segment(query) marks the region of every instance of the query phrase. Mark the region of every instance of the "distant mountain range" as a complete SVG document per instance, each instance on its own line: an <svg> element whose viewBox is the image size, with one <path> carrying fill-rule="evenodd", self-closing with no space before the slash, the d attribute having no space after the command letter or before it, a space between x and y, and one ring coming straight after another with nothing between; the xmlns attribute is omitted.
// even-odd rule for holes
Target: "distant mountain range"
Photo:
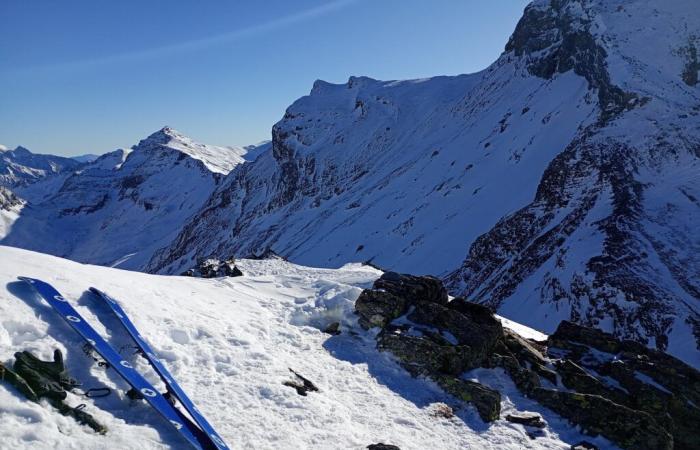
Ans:
<svg viewBox="0 0 700 450"><path fill-rule="evenodd" d="M699 85L700 9L694 1L535 0L526 10L499 59L482 72L462 76L386 82L358 76L341 85L317 81L309 95L296 101L272 130L272 142L249 150L201 145L167 128L140 142L132 151L107 154L84 166L55 170L41 182L4 183L27 201L2 243L55 254L80 261L160 273L180 273L203 256L246 256L271 250L297 263L335 267L349 261L367 261L395 271L436 274L445 280L453 293L490 306L505 316L549 333L565 318L665 350L700 368L700 232L700 92Z"/></svg>
<svg viewBox="0 0 700 450"><path fill-rule="evenodd" d="M0 150L0 186L9 187L16 187L26 185L49 176L73 170L80 166L81 161L71 158L51 155L35 154L23 147L19 146L13 150Z"/></svg>
<svg viewBox="0 0 700 450"><path fill-rule="evenodd" d="M80 165L76 171L60 173L15 190L16 194L29 202L22 211L1 243L68 257L74 260L130 269L142 269L150 259L154 251L172 241L188 218L202 207L217 186L231 169L244 161L245 149L216 147L197 143L167 127L141 141L130 150L119 150L103 155L91 162Z"/></svg>

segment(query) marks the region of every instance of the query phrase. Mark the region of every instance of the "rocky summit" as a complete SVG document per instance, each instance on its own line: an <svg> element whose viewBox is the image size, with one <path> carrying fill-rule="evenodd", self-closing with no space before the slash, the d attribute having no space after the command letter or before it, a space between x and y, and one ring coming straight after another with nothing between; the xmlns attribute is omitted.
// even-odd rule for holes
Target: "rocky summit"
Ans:
<svg viewBox="0 0 700 450"><path fill-rule="evenodd" d="M621 340L599 330L563 320L547 341L533 341L505 328L489 308L460 298L448 299L443 285L438 279L387 272L358 297L354 307L364 328L378 328L377 347L394 355L405 369L415 376L429 377L453 396L474 406L483 420L488 422L500 419L501 395L498 390L468 379L469 371L478 367L505 371L523 394L579 426L586 434L603 436L625 449L698 449L697 428L700 422L700 372L673 357L630 340ZM536 428L545 427L540 416L529 414L508 415L507 420Z"/></svg>

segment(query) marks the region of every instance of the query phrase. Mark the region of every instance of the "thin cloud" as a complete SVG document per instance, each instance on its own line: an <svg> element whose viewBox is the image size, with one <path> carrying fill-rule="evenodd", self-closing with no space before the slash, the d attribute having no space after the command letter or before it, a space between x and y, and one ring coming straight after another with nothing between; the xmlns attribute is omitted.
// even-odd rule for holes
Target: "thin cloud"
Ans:
<svg viewBox="0 0 700 450"><path fill-rule="evenodd" d="M195 51L214 46L232 42L273 31L322 16L346 7L359 0L336 0L325 4L269 21L222 34L165 46L101 57L51 65L37 66L30 68L22 68L17 71L22 72L51 69L71 71L70 70L84 69L102 65L128 63L160 57Z"/></svg>

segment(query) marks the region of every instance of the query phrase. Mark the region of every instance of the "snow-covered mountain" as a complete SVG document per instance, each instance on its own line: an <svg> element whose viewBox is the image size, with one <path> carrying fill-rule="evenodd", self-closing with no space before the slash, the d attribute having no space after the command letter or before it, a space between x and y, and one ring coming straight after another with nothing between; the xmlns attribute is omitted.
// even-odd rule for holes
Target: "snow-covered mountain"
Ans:
<svg viewBox="0 0 700 450"><path fill-rule="evenodd" d="M270 249L299 263L336 267L348 261L367 260L397 271L437 274L447 280L453 292L492 306L505 315L551 333L561 319L570 319L647 343L698 365L700 340L700 234L696 225L700 214L700 95L698 88L700 11L695 0L537 0L529 5L500 58L486 70L472 75L389 82L353 77L343 86L317 81L310 94L294 103L273 129L272 149L232 172L171 244L159 251L146 268L152 272L175 273L191 265L198 256L248 255Z"/></svg>
<svg viewBox="0 0 700 450"><path fill-rule="evenodd" d="M246 149L216 147L198 143L167 127L141 141L129 151L119 150L103 155L72 173L47 179L17 190L17 194L28 201L2 241L3 244L32 249L81 261L133 269L141 268L150 258L153 251L172 241L185 221L204 204L228 171L243 161Z"/></svg>
<svg viewBox="0 0 700 450"><path fill-rule="evenodd" d="M73 159L81 163L84 163L91 162L97 159L101 155L91 154L82 154L84 155L80 155L71 157Z"/></svg>
<svg viewBox="0 0 700 450"><path fill-rule="evenodd" d="M0 150L0 186L9 187L14 187L26 185L48 176L72 171L80 166L81 162L71 158L41 154L35 154L23 147L19 146L13 150Z"/></svg>
<svg viewBox="0 0 700 450"><path fill-rule="evenodd" d="M391 356L376 349L373 332L362 330L353 311L356 297L382 273L370 267L353 264L334 270L298 266L279 259L237 261L246 276L205 280L187 277L165 277L82 264L24 250L0 246L0 361L9 366L15 351L29 350L42 359L50 359L54 349L62 349L69 374L85 383L85 387L110 387L111 395L92 399L69 392L65 403L74 407L80 404L109 430L103 436L61 414L47 402L31 403L6 382L0 382L0 447L18 449L72 448L89 449L181 449L189 446L150 406L127 397L128 385L111 369L98 366L83 350L84 341L25 284L17 281L18 274L38 278L53 284L90 324L129 360L137 370L154 382L159 379L145 361L129 349L130 340L111 313L87 290L93 285L117 299L182 387L232 449L361 449L378 442L396 445L403 450L484 448L564 450L585 439L603 449L616 449L606 438L585 436L564 419L520 394L503 370L476 370L467 377L496 385L504 393L501 403L502 418L485 425L474 408L448 395L426 378L412 378ZM505 415L519 411L540 411L547 424L541 430L505 421ZM282 383L292 380L289 367L311 380L320 390L303 396ZM341 321L343 334L332 337L319 330L333 321ZM506 322L523 333L540 337L535 331Z"/></svg>

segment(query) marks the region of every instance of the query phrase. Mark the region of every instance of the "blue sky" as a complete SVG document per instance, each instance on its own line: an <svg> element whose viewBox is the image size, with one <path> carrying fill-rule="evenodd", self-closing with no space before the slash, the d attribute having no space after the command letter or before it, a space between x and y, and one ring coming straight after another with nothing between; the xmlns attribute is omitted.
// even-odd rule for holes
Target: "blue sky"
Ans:
<svg viewBox="0 0 700 450"><path fill-rule="evenodd" d="M364 75L380 79L400 79L475 72L486 67L500 54L528 0L343 0L189 1L1 0L0 21L3 30L0 48L0 143L11 148L20 144L36 152L70 155L105 152L130 145L166 124L202 142L221 145L254 143L269 138L272 125L282 117L287 106L309 92L315 79L343 83L351 75Z"/></svg>

